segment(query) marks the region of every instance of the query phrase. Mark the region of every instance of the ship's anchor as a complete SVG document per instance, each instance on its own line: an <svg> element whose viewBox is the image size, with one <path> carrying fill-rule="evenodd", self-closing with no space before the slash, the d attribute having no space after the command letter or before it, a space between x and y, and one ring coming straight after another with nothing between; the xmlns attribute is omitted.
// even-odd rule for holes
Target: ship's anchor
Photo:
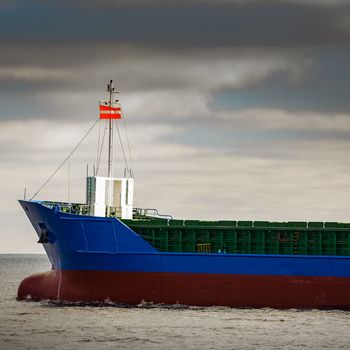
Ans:
<svg viewBox="0 0 350 350"><path fill-rule="evenodd" d="M37 243L47 243L49 242L48 237L49 232L45 224L43 223L39 223L40 230L40 237Z"/></svg>

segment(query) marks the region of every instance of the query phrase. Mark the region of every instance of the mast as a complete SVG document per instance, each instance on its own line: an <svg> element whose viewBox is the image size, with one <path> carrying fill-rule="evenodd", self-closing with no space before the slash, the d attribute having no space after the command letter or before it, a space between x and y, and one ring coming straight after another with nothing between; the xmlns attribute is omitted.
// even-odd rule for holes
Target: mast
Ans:
<svg viewBox="0 0 350 350"><path fill-rule="evenodd" d="M97 171L93 171L94 177L88 177L87 190L87 204L90 205L90 214L94 216L111 217L119 217L123 219L133 219L133 179L125 177L123 178L114 178L114 172L113 165L114 161L113 156L114 151L113 146L114 142L113 137L113 123L114 119L122 119L121 106L118 99L115 99L115 94L118 94L113 85L113 79L107 85L107 91L109 94L109 101L99 101L100 115L100 119L109 119L107 126L109 130L108 140L108 172L107 176L97 176ZM98 145L97 168L99 164L105 138L105 129L103 136L102 143ZM122 153L127 167L128 167L118 126L116 123Z"/></svg>
<svg viewBox="0 0 350 350"><path fill-rule="evenodd" d="M111 117L109 120L109 137L108 156L108 176L110 179L113 175L113 125ZM112 108L112 99L114 91L115 90L113 86L113 80L110 80L110 82L107 86L107 90L109 93L109 107Z"/></svg>

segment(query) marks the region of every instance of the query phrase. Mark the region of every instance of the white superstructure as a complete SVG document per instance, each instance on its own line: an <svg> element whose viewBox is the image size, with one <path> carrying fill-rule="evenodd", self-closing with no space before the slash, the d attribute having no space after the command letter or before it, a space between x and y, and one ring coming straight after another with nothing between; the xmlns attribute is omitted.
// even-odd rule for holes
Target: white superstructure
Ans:
<svg viewBox="0 0 350 350"><path fill-rule="evenodd" d="M134 180L131 178L113 178L97 176L88 176L87 181L86 196L87 204L90 208L90 215L103 217L112 215L122 219L132 219L133 209L133 202Z"/></svg>

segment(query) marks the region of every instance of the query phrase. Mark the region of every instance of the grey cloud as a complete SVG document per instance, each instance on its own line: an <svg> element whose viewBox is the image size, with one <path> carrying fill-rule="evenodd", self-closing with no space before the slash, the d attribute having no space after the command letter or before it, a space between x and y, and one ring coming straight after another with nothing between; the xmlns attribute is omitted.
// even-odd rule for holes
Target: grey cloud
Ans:
<svg viewBox="0 0 350 350"><path fill-rule="evenodd" d="M170 1L124 2L116 5L111 2L79 2L64 1L49 3L37 0L29 3L25 1L17 1L11 6L3 6L0 27L0 39L1 43L38 44L42 43L46 45L62 43L82 44L93 43L111 43L141 45L153 45L166 47L181 46L207 46L214 47L231 45L238 46L295 46L346 43L349 39L349 28L337 25L344 13L349 12L349 4L338 2L337 6L316 6L307 2L303 4L296 2L265 1L247 2L222 2Z"/></svg>
<svg viewBox="0 0 350 350"><path fill-rule="evenodd" d="M282 71L294 76L296 71L304 69L302 61L297 54L261 51L258 59L250 50L243 51L228 49L211 51L196 49L178 52L174 50L165 53L161 50L150 50L146 48L121 47L112 49L108 47L100 46L98 52L89 54L90 47L82 47L63 50L58 48L39 57L35 48L29 52L27 61L22 66L20 62L15 62L11 66L8 61L0 70L0 89L4 107L1 113L1 119L26 117L55 118L71 118L71 112L75 110L73 118L84 118L99 98L103 98L106 81L111 78L111 72L117 79L117 86L121 91L125 102L132 114L150 118L158 118L165 115L178 117L180 113L188 117L193 114L204 113L208 108L207 104L212 100L212 92L230 88L238 88L251 85L265 79L273 72ZM61 57L68 52L70 61L67 65L61 62ZM15 48L14 52L19 53L21 49ZM201 101L200 108L197 101ZM66 58L62 57L64 63Z"/></svg>
<svg viewBox="0 0 350 350"><path fill-rule="evenodd" d="M0 89L2 101L16 102L16 111L6 104L1 114L2 119L10 118L60 116L64 115L64 105L74 106L73 102L59 101L59 96L66 96L69 92L77 100L84 92L92 98L96 98L107 80L114 77L124 93L135 97L140 91L140 97L147 90L155 93L168 92L168 96L186 94L211 101L231 91L240 99L241 108L257 107L276 108L317 109L317 99L324 102L318 107L346 111L349 107L342 87L348 79L345 73L332 76L339 65L336 57L323 57L324 52L338 52L338 57L345 56L349 49L349 28L342 24L350 5L339 3L330 7L318 6L309 2L301 4L296 1L207 2L187 1L176 3L172 1L124 2L102 1L78 2L54 2L49 5L42 1L18 1L2 4L3 19L0 23L2 47L0 59ZM272 84L272 77L282 76L279 86ZM311 91L315 92L313 99L301 99ZM329 94L335 102L331 105L324 96ZM323 65L328 67L329 74L323 80L324 72ZM321 77L310 84L313 73ZM320 64L320 69L312 70ZM332 88L328 88L331 78ZM278 92L280 97L274 98Z"/></svg>
<svg viewBox="0 0 350 350"><path fill-rule="evenodd" d="M144 125L129 130L133 136L133 148L136 161L137 191L140 206L151 205L180 217L188 217L188 208L192 208L190 215L194 218L237 218L294 219L305 219L305 211L315 219L324 218L328 220L345 218L346 214L338 211L346 202L346 198L341 198L342 194L347 191L348 156L349 140L335 140L331 143L326 143L321 140L311 142L307 140L267 140L263 143L258 139L250 138L249 142L233 144L219 149L206 146L174 144L169 138L174 132L171 126ZM20 138L21 123L9 123L6 128L8 135L14 135L13 142L18 141L22 149L12 155L17 158L16 153L26 158L18 163L18 170L15 175L9 166L4 168L4 176L11 176L13 186L2 193L8 198L16 192L23 191L17 187L23 183L23 174L30 192L40 185L57 165L58 150L57 146L61 147L62 158L69 150L68 144L59 144L59 139L66 140L67 127L58 122L41 122L28 122L27 131L28 138ZM45 191L41 194L40 198L52 198L65 200L67 172L66 167ZM72 172L76 176L72 181L72 196L78 200L84 198L81 184L85 168L81 158L72 160ZM90 151L90 159L94 157L94 142L82 146ZM41 151L39 145L40 132L49 129L49 135L42 140ZM77 123L71 126L78 137L78 131L87 126ZM31 137L37 137L38 146L33 149ZM280 204L280 197L289 198L281 208L276 201ZM207 202L218 203L207 212ZM36 158L24 151L27 147L36 154ZM319 196L329 198L325 207ZM51 157L47 147L57 149ZM32 170L39 167L41 171L40 177ZM154 196L155 187L163 195ZM335 174L334 169L342 169L341 173ZM56 143L51 145L50 138ZM84 160L89 158L83 154ZM80 168L76 167L76 163L80 164ZM170 204L168 198L173 198ZM204 200L206 205L200 205Z"/></svg>

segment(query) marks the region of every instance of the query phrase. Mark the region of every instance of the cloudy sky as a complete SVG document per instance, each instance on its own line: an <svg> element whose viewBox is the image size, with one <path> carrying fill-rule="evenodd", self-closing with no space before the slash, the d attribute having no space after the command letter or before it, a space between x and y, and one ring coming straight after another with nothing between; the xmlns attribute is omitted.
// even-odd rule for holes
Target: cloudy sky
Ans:
<svg viewBox="0 0 350 350"><path fill-rule="evenodd" d="M350 0L179 0L99 0L71 1L7 0L0 3L0 160L2 187L0 194L0 252L43 252L29 223L17 202L26 186L28 195L32 195L68 154L98 117L98 101L106 97L106 84L109 79L115 80L123 107L131 147L136 185L136 206L153 207L179 218L261 220L350 221ZM86 163L92 165L96 160L98 125L71 159L71 201L84 201ZM64 166L36 199L68 200L68 166ZM124 166L117 146L115 175L120 175Z"/></svg>

